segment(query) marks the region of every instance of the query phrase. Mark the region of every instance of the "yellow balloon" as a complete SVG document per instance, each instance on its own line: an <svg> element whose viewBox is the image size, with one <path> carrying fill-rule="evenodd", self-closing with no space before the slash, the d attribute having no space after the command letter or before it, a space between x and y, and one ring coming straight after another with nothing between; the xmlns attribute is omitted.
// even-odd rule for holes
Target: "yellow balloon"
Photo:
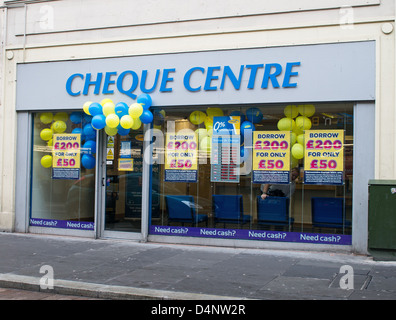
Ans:
<svg viewBox="0 0 396 320"><path fill-rule="evenodd" d="M52 147L53 145L53 140L52 137L49 141L48 139L47 146Z"/></svg>
<svg viewBox="0 0 396 320"><path fill-rule="evenodd" d="M55 114L53 118L54 121L62 121L66 122L68 119L68 114L65 112L59 112Z"/></svg>
<svg viewBox="0 0 396 320"><path fill-rule="evenodd" d="M52 166L52 156L48 155L46 155L41 158L41 165L46 168L48 168Z"/></svg>
<svg viewBox="0 0 396 320"><path fill-rule="evenodd" d="M129 115L124 115L120 120L120 125L125 129L130 129L133 125L134 121L132 117Z"/></svg>
<svg viewBox="0 0 396 320"><path fill-rule="evenodd" d="M213 127L213 118L212 118L208 116L207 116L204 121L204 122L206 129L214 128Z"/></svg>
<svg viewBox="0 0 396 320"><path fill-rule="evenodd" d="M300 116L296 118L295 123L297 128L301 130L309 130L311 128L312 124L310 119L304 116Z"/></svg>
<svg viewBox="0 0 396 320"><path fill-rule="evenodd" d="M111 128L106 125L104 129L107 135L111 136L115 136L117 134L118 130L117 128Z"/></svg>
<svg viewBox="0 0 396 320"><path fill-rule="evenodd" d="M307 117L311 117L315 112L315 106L313 105L298 105L298 110L300 114Z"/></svg>
<svg viewBox="0 0 396 320"><path fill-rule="evenodd" d="M208 136L208 133L206 129L204 128L200 128L196 130L195 131L195 132L198 138L198 141L200 141L204 138Z"/></svg>
<svg viewBox="0 0 396 320"><path fill-rule="evenodd" d="M210 152L211 150L211 137L207 136L206 138L205 136L199 144L199 149L203 151Z"/></svg>
<svg viewBox="0 0 396 320"><path fill-rule="evenodd" d="M102 107L107 103L113 103L114 104L112 100L107 98L103 99L100 103L102 106Z"/></svg>
<svg viewBox="0 0 396 320"><path fill-rule="evenodd" d="M287 118L294 118L298 116L299 110L296 105L289 105L284 108L284 113Z"/></svg>
<svg viewBox="0 0 396 320"><path fill-rule="evenodd" d="M198 125L205 121L206 115L204 112L200 111L194 111L190 114L189 118L190 122L195 125Z"/></svg>
<svg viewBox="0 0 396 320"><path fill-rule="evenodd" d="M106 125L111 128L116 128L119 124L119 117L115 114L109 114L106 118Z"/></svg>
<svg viewBox="0 0 396 320"><path fill-rule="evenodd" d="M133 103L129 108L129 115L133 118L135 119L141 116L139 115L142 115L143 111L143 106L139 103Z"/></svg>
<svg viewBox="0 0 396 320"><path fill-rule="evenodd" d="M295 125L295 121L291 118L283 118L278 121L277 126L280 131L290 131L294 129Z"/></svg>
<svg viewBox="0 0 396 320"><path fill-rule="evenodd" d="M55 132L59 133L63 133L66 129L67 127L65 122L60 120L53 122L52 128Z"/></svg>
<svg viewBox="0 0 396 320"><path fill-rule="evenodd" d="M206 130L208 131L207 132L208 136L210 136L210 138L213 134L213 129L211 128Z"/></svg>
<svg viewBox="0 0 396 320"><path fill-rule="evenodd" d="M114 110L115 106L114 103L111 101L107 102L105 102L102 106L103 113L106 117L110 114L115 113L115 108ZM106 100L105 98L104 100ZM109 100L108 98L107 100Z"/></svg>
<svg viewBox="0 0 396 320"><path fill-rule="evenodd" d="M207 115L213 119L214 116L223 116L224 114L222 109L218 108L209 108L211 107L207 108Z"/></svg>
<svg viewBox="0 0 396 320"><path fill-rule="evenodd" d="M85 102L83 106L83 110L86 114L90 115L89 111L89 107L92 103L92 101L89 101Z"/></svg>
<svg viewBox="0 0 396 320"><path fill-rule="evenodd" d="M45 124L48 124L52 122L53 118L53 114L49 112L44 112L46 113L41 113L40 116L40 121Z"/></svg>
<svg viewBox="0 0 396 320"><path fill-rule="evenodd" d="M301 134L297 136L297 142L300 144L304 146L305 142L305 134Z"/></svg>
<svg viewBox="0 0 396 320"><path fill-rule="evenodd" d="M292 154L292 156L296 159L302 159L304 156L304 149L303 145L297 143L293 145L291 150Z"/></svg>
<svg viewBox="0 0 396 320"><path fill-rule="evenodd" d="M53 133L52 129L46 128L42 130L41 129L40 135L41 139L47 141L51 139L53 134Z"/></svg>
<svg viewBox="0 0 396 320"><path fill-rule="evenodd" d="M142 124L140 119L139 118L135 118L137 119L134 119L134 122L131 128L131 129L136 130L137 130L141 127L141 123Z"/></svg>
<svg viewBox="0 0 396 320"><path fill-rule="evenodd" d="M295 144L297 140L297 136L296 133L292 132L291 133L291 145Z"/></svg>

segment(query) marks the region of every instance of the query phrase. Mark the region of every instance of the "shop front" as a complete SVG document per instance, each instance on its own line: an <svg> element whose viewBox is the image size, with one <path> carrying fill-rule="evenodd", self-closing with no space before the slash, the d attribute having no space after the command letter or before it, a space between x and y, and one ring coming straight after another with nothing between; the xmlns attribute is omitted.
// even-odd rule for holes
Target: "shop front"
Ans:
<svg viewBox="0 0 396 320"><path fill-rule="evenodd" d="M375 41L363 41L282 47L227 50L21 64L17 65L18 160L21 170L17 174L16 226L24 232L66 234L90 237L121 238L149 241L261 247L325 247L350 250L354 247L364 247L367 241L364 222L368 210L360 204L367 199L367 186L361 183L374 166L373 144L366 144L374 136L375 84Z"/></svg>

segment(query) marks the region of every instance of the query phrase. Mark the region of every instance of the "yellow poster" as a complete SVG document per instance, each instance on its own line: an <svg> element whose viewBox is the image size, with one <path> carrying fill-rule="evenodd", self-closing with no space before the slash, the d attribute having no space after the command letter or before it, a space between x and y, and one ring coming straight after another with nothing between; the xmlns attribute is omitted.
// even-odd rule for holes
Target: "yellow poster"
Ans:
<svg viewBox="0 0 396 320"><path fill-rule="evenodd" d="M80 168L80 149L81 143L80 134L53 134L53 168L57 168L72 169Z"/></svg>
<svg viewBox="0 0 396 320"><path fill-rule="evenodd" d="M308 184L338 185L343 183L344 157L344 130L305 130L304 173L305 173L304 182Z"/></svg>
<svg viewBox="0 0 396 320"><path fill-rule="evenodd" d="M198 150L197 137L194 131L190 130L181 130L176 133L167 133L166 136L165 165L165 181L183 182L192 182L197 180L197 160Z"/></svg>
<svg viewBox="0 0 396 320"><path fill-rule="evenodd" d="M253 131L253 183L289 183L290 177L289 173L290 169L290 131Z"/></svg>

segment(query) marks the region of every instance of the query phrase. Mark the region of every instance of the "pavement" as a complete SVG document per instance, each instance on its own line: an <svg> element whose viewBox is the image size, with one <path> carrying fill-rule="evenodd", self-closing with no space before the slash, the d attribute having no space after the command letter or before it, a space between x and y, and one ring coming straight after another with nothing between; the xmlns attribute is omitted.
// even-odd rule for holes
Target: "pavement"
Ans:
<svg viewBox="0 0 396 320"><path fill-rule="evenodd" d="M143 243L127 240L101 239L89 239L72 237L10 233L0 233L0 288L21 289L36 292L85 297L89 299L138 300L262 300L396 300L396 261L375 261L372 257L347 253L301 251L295 250L282 250L233 248L155 243Z"/></svg>

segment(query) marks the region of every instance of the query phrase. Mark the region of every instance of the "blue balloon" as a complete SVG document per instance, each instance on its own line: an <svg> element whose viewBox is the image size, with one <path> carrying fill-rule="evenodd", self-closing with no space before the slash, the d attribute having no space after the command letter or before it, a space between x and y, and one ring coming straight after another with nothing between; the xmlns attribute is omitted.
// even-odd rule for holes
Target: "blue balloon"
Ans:
<svg viewBox="0 0 396 320"><path fill-rule="evenodd" d="M263 119L263 115L261 111L257 108L249 108L246 112L246 114L247 120L253 123L259 123Z"/></svg>
<svg viewBox="0 0 396 320"><path fill-rule="evenodd" d="M127 129L123 128L121 125L117 126L118 132L118 133L120 136L124 136L129 134L130 130L129 128Z"/></svg>
<svg viewBox="0 0 396 320"><path fill-rule="evenodd" d="M116 104L114 110L116 115L121 119L122 116L127 115L128 115L129 108L127 104L123 102L120 102Z"/></svg>
<svg viewBox="0 0 396 320"><path fill-rule="evenodd" d="M153 120L153 115L150 110L144 110L141 116L140 117L141 122L145 124L151 123Z"/></svg>
<svg viewBox="0 0 396 320"><path fill-rule="evenodd" d="M70 117L71 122L76 124L81 123L83 118L83 114L80 112L73 112L71 113L69 119Z"/></svg>
<svg viewBox="0 0 396 320"><path fill-rule="evenodd" d="M97 114L92 118L91 123L92 127L97 130L103 129L106 125L106 117L102 114Z"/></svg>
<svg viewBox="0 0 396 320"><path fill-rule="evenodd" d="M103 110L102 112L102 105L100 103L94 102L92 103L91 103L88 109L90 114L90 115L94 116L98 114L102 114Z"/></svg>
<svg viewBox="0 0 396 320"><path fill-rule="evenodd" d="M87 154L83 154L81 158L81 163L84 168L89 169L93 169L95 166L95 158L91 155Z"/></svg>
<svg viewBox="0 0 396 320"><path fill-rule="evenodd" d="M80 128L77 128L73 129L71 133L74 134L80 134L81 136L81 141L84 140L85 136L83 133L83 130Z"/></svg>
<svg viewBox="0 0 396 320"><path fill-rule="evenodd" d="M144 110L150 109L149 108L152 104L152 100L150 96L149 95L144 93L144 94L139 95L137 99L137 103L141 103L143 107Z"/></svg>
<svg viewBox="0 0 396 320"><path fill-rule="evenodd" d="M89 123L85 125L83 129L83 133L85 136L86 140L94 140L96 137L96 130L92 127L91 123Z"/></svg>
<svg viewBox="0 0 396 320"><path fill-rule="evenodd" d="M251 132L255 131L255 127L254 126L251 122L247 121L245 121L241 124L240 131L243 136L245 134L245 130L251 130Z"/></svg>
<svg viewBox="0 0 396 320"><path fill-rule="evenodd" d="M240 111L232 111L230 115L231 116L240 116L240 123L244 122L245 120L245 115L241 113L243 112Z"/></svg>
<svg viewBox="0 0 396 320"><path fill-rule="evenodd" d="M89 140L85 142L81 151L82 154L95 154L96 152L96 142L92 140Z"/></svg>

